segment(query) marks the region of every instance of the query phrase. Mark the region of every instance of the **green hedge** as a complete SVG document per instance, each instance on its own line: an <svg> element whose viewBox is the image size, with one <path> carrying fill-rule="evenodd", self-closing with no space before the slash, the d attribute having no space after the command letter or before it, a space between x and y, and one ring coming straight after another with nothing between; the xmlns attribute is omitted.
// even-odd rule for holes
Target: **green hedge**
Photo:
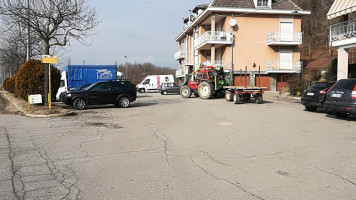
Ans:
<svg viewBox="0 0 356 200"><path fill-rule="evenodd" d="M16 76L13 76L10 78L5 79L4 83L3 81L3 86L5 90L11 93L14 93L15 89L15 82Z"/></svg>
<svg viewBox="0 0 356 200"><path fill-rule="evenodd" d="M291 94L292 95L294 96L298 94L298 95L302 95L305 89L307 89L307 82L303 79L292 79L288 81L288 87Z"/></svg>
<svg viewBox="0 0 356 200"><path fill-rule="evenodd" d="M5 80L3 85L4 85L5 90L15 94L15 96L20 97L27 100L29 94L44 94L44 67L48 67L48 64L44 64L39 60L30 59L26 63L22 65L20 69L15 76ZM61 75L59 70L53 67L51 67L52 98L54 98L59 88Z"/></svg>

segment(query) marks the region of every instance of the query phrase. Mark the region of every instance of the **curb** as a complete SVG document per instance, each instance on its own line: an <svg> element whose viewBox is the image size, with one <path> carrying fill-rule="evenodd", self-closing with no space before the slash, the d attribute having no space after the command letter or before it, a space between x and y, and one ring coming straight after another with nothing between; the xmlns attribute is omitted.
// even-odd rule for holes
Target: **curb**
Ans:
<svg viewBox="0 0 356 200"><path fill-rule="evenodd" d="M22 109L24 108L20 106L7 95L9 93L5 91L1 93L9 100L10 104L14 106L17 110L24 114L26 117L37 118L51 118L60 117L71 116L76 115L76 113L72 111L70 111L66 113L55 114L41 115L32 114L27 111L28 110Z"/></svg>

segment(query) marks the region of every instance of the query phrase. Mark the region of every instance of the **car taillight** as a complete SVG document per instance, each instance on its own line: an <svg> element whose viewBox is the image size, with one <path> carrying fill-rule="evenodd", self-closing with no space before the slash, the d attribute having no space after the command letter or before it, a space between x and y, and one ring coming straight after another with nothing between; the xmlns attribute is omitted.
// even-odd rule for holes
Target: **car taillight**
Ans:
<svg viewBox="0 0 356 200"><path fill-rule="evenodd" d="M321 94L326 94L327 93L327 89L323 89L325 90L321 90L320 93Z"/></svg>
<svg viewBox="0 0 356 200"><path fill-rule="evenodd" d="M356 84L351 94L351 98L354 99L356 99Z"/></svg>

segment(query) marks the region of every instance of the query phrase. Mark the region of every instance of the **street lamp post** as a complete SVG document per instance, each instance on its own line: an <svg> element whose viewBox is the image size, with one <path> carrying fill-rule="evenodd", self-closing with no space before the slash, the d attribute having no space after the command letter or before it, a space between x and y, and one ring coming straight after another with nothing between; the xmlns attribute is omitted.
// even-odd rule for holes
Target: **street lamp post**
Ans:
<svg viewBox="0 0 356 200"><path fill-rule="evenodd" d="M126 65L125 63L126 67L126 74L125 75L127 80L128 78L128 70L127 72L128 68L128 57L126 55L124 56L126 60Z"/></svg>

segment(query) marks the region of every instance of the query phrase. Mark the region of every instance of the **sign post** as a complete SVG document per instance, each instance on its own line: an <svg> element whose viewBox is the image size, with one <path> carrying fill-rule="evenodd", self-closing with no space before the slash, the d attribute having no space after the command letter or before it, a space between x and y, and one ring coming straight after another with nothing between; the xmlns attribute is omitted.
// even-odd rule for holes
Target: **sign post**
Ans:
<svg viewBox="0 0 356 200"><path fill-rule="evenodd" d="M31 95L28 95L28 109L30 113L31 111L31 106L29 105L34 104L41 104L42 102L42 95L40 94L35 94Z"/></svg>
<svg viewBox="0 0 356 200"><path fill-rule="evenodd" d="M51 111L51 98L52 100L51 95L51 68L50 70L51 64L56 64L57 62L57 57L53 55L42 55L42 63L48 63L49 65L49 87L48 100L49 108Z"/></svg>

